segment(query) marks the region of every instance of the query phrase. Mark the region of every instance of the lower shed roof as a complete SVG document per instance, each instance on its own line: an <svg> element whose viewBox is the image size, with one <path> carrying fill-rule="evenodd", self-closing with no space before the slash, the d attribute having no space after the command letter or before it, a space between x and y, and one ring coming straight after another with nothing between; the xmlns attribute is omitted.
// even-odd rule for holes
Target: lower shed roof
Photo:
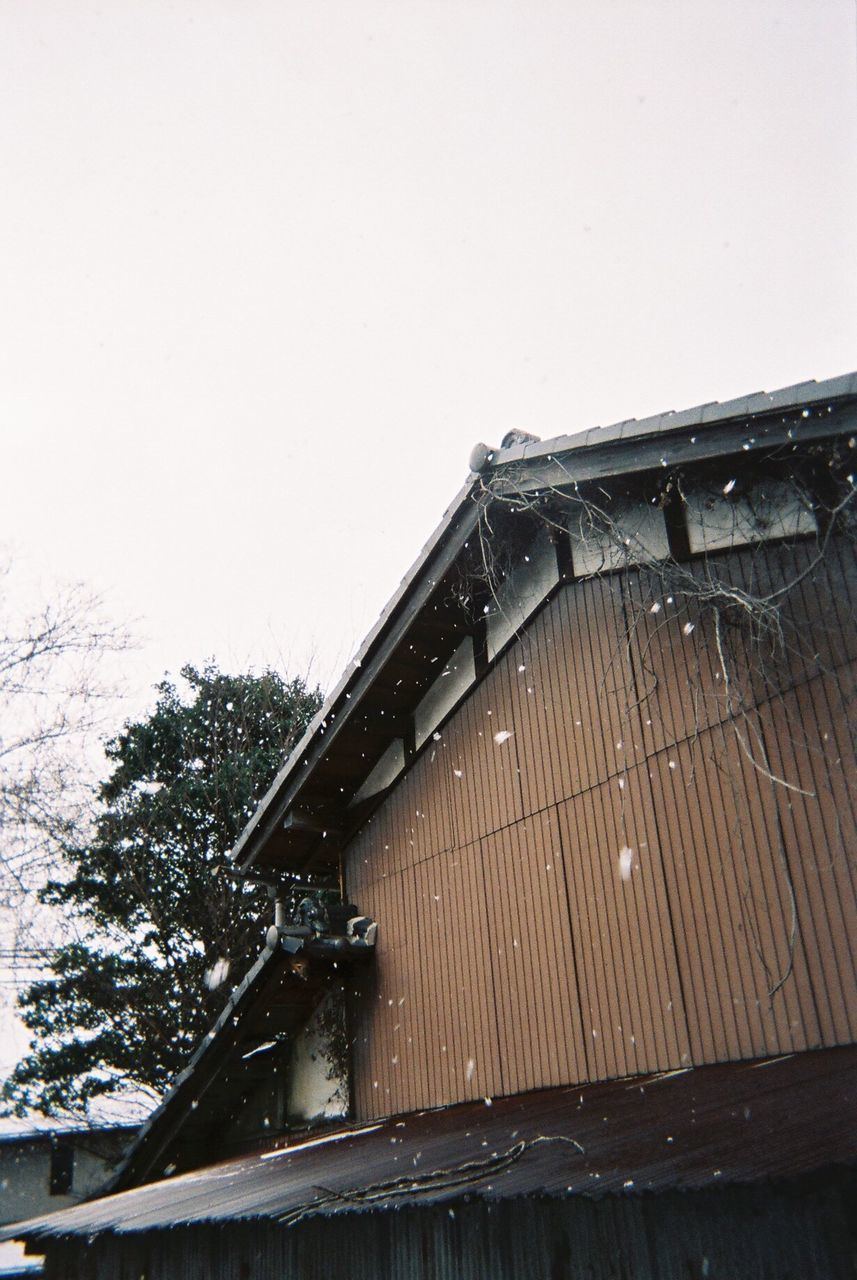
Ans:
<svg viewBox="0 0 857 1280"><path fill-rule="evenodd" d="M723 1064L585 1086L547 1090L394 1117L369 1126L343 1128L100 1199L4 1229L0 1236L33 1242L104 1233L132 1233L191 1224L265 1219L291 1223L313 1216L473 1198L494 1200L533 1195L598 1195L701 1188L794 1176L854 1161L857 1150L857 1046L752 1062Z"/></svg>

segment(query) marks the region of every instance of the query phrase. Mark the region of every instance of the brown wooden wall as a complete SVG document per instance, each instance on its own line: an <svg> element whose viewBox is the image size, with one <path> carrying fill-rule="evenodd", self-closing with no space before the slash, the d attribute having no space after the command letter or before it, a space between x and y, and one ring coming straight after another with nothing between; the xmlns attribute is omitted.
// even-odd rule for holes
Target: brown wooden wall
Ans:
<svg viewBox="0 0 857 1280"><path fill-rule="evenodd" d="M346 860L347 893L380 923L377 961L353 996L355 1110L363 1118L485 1096L857 1040L857 907L857 775L854 764L857 566L841 547L815 566L816 547L747 548L722 558L722 574L766 596L803 571L807 577L786 597L782 654L725 622L720 634L721 662L711 614L670 599L662 584L630 572L564 585L485 677L350 844ZM631 878L619 874L622 847L632 850Z"/></svg>

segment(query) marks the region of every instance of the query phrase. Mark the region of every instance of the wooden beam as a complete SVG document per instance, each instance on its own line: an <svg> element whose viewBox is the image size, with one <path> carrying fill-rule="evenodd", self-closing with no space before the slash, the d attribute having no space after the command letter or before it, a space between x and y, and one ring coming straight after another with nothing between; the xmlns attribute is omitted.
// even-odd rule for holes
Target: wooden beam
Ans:
<svg viewBox="0 0 857 1280"><path fill-rule="evenodd" d="M316 834L334 839L342 835L342 823L340 818L331 815L331 820L327 821L323 815L318 815L302 809L293 809L285 816L282 826L284 831L305 834Z"/></svg>

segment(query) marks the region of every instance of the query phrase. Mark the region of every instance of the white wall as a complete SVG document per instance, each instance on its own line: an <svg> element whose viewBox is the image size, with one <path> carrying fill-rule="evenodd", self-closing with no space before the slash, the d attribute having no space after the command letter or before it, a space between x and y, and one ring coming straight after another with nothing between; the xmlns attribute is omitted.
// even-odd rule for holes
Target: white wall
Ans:
<svg viewBox="0 0 857 1280"><path fill-rule="evenodd" d="M473 643L472 637L468 635L460 644L419 703L414 713L415 745L419 749L436 727L476 679Z"/></svg>
<svg viewBox="0 0 857 1280"><path fill-rule="evenodd" d="M599 527L596 517L591 520L584 506L575 511L568 523L571 538L574 575L584 576L621 569L631 565L666 559L670 553L664 516L661 510L644 501L620 500L608 506L605 512L611 523L611 530Z"/></svg>
<svg viewBox="0 0 857 1280"><path fill-rule="evenodd" d="M811 535L817 532L816 520L806 501L793 485L770 478L756 482L748 490L741 487L740 478L731 477L720 487L692 486L686 497L686 513L689 543L692 552L714 551L774 539Z"/></svg>
<svg viewBox="0 0 857 1280"><path fill-rule="evenodd" d="M99 1188L110 1174L112 1165L82 1145L76 1145L71 1195L50 1196L51 1143L49 1139L22 1139L12 1142L0 1143L0 1224L16 1221L70 1206Z"/></svg>
<svg viewBox="0 0 857 1280"><path fill-rule="evenodd" d="M349 1102L347 1076L336 1073L330 1053L329 1039L322 1024L332 1018L343 1017L341 992L332 990L322 1001L305 1027L295 1040L292 1051L288 1103L287 1109L290 1120L310 1120L345 1117Z"/></svg>

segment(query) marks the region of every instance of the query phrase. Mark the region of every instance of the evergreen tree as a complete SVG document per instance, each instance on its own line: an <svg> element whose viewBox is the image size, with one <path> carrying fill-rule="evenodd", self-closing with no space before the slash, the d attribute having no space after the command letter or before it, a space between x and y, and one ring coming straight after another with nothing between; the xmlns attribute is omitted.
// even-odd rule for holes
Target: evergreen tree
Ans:
<svg viewBox="0 0 857 1280"><path fill-rule="evenodd" d="M201 670L188 666L180 672L190 692L184 698L169 679L158 685L155 711L140 723L129 723L105 748L113 770L100 788L94 831L85 847L66 846L62 851L69 873L50 880L40 891L41 900L63 913L79 939L59 945L51 956L52 979L34 982L18 997L22 1019L34 1033L30 1055L19 1064L4 1086L5 1101L17 1111L86 1113L92 1099L130 1089L159 1096L219 1013L231 989L260 951L267 904L263 887L230 879L217 870L292 747L321 703L321 694L300 678L285 682L274 673L230 677L210 665Z"/></svg>

